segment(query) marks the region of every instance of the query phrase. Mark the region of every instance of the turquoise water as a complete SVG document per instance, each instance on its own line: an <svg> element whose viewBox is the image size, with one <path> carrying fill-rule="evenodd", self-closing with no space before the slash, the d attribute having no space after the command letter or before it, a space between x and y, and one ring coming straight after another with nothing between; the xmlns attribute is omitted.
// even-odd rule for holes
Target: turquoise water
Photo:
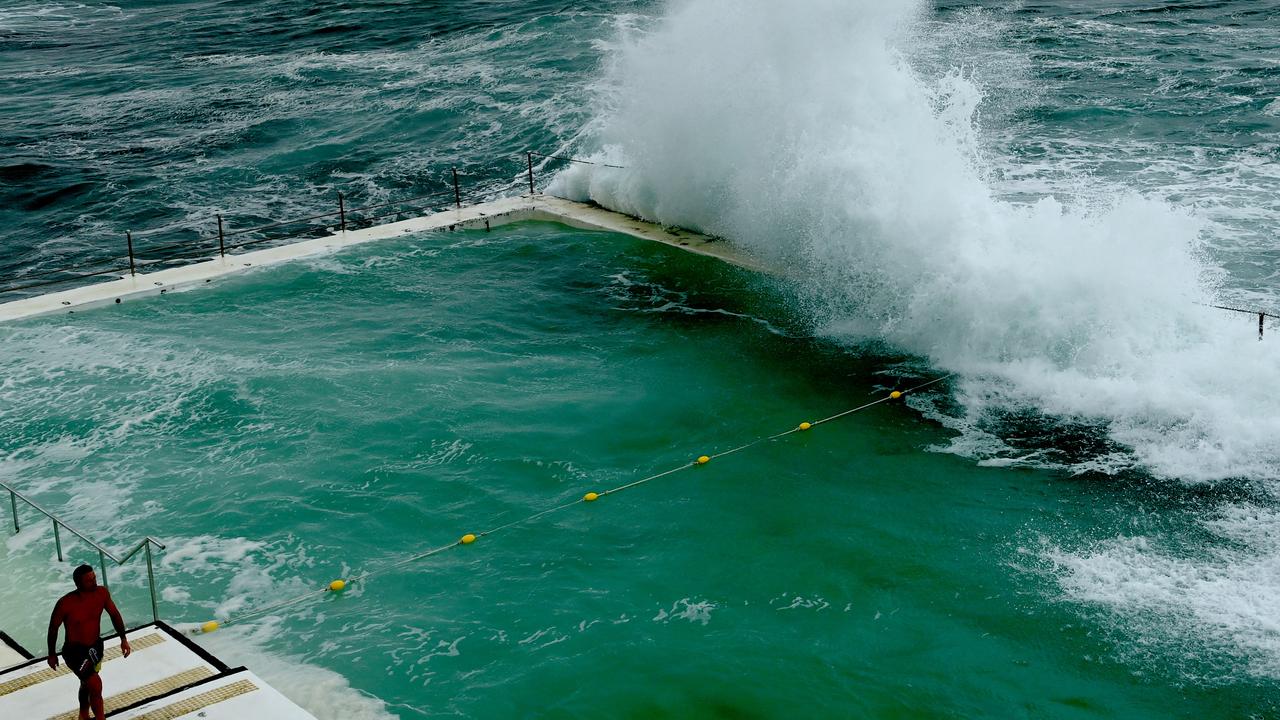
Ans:
<svg viewBox="0 0 1280 720"><path fill-rule="evenodd" d="M3 259L37 272L74 257L109 258L126 228L152 243L195 236L222 210L238 225L326 210L337 190L368 202L442 188L455 161L481 195L519 181L524 149L566 150L629 167L621 172L584 166L553 181L558 191L721 234L794 270L775 280L638 240L538 223L397 239L117 307L0 327L0 475L114 548L151 533L169 546L158 563L162 617L183 624L226 619L607 487L613 487L954 372L928 391L529 522L324 597L199 638L228 662L246 664L320 717L652 717L1268 717L1280 713L1276 553L1274 344L1256 342L1249 319L1218 315L1196 301L1269 302L1276 218L1275 5L1147 6L1047 3L921 6L916 12L816 1L790 10L713 3L613 3L583 13L532 4L278 6L268 13L236 3L26 6L0 11L4 103ZM0 627L38 649L45 602L61 592L69 566L53 562L50 529L28 524L4 544ZM145 575L133 564L110 576L127 619L146 620Z"/></svg>
<svg viewBox="0 0 1280 720"><path fill-rule="evenodd" d="M898 360L792 335L783 298L745 273L638 241L535 224L495 232L420 237L228 280L215 287L7 329L5 436L28 439L8 457L35 494L109 539L160 529L169 548L159 568L166 618L192 623L270 602L573 498L880 397L911 371L876 377ZM1268 683L1234 682L1225 705L1219 690L1184 686L1182 672L1230 669L1207 658L1181 668L1157 657L1122 659L1116 653L1137 638L1107 637L1071 607L1045 602L1057 592L1036 553L1045 535L1070 538L1126 519L1154 499L1141 487L1097 487L1044 472L981 468L962 458L920 452L949 434L900 405L881 405L840 421L490 537L261 623L208 635L212 649L254 667L317 709L352 698L308 695L326 677L276 666L293 662L335 671L400 714L781 715L798 706L817 714L1081 716L1095 711L1163 717L1173 689L1185 697L1188 716L1228 707L1274 709ZM50 553L47 542L11 558L20 579L5 602L62 580L35 560ZM147 608L137 567L116 582L130 617L143 619ZM39 637L39 617L17 617L25 640ZM1185 522L1175 501L1152 529Z"/></svg>

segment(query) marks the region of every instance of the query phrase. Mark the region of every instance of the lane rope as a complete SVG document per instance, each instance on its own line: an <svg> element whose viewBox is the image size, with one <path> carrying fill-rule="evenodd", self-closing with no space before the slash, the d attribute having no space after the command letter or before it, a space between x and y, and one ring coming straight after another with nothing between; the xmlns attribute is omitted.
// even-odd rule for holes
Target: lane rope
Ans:
<svg viewBox="0 0 1280 720"><path fill-rule="evenodd" d="M586 492L581 498L559 504L518 519L481 532L465 534L453 542L426 550L386 565L345 578L335 579L325 587L311 590L290 598L245 612L222 622L211 620L201 625L198 632L209 633L223 627L241 623L331 593L343 592L351 583L362 583L372 578L416 562L474 542L478 540L580 504L594 502L604 497L622 492L676 473L705 465L714 460L747 450L763 443L774 441L793 434L807 431L817 426L884 403L897 400L953 377L954 373L950 373L902 391L895 390L878 399L821 419L803 422L788 430L759 438L739 446L709 455L702 455L691 461L625 484L607 490Z"/></svg>

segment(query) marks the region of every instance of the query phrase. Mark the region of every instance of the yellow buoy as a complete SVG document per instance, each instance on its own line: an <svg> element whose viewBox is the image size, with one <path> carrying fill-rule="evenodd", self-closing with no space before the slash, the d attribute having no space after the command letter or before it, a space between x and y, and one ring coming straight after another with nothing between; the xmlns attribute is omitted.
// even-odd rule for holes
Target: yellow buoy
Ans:
<svg viewBox="0 0 1280 720"><path fill-rule="evenodd" d="M209 621L201 624L201 632L206 634L211 633L215 631L219 628L219 623L215 621Z"/></svg>
<svg viewBox="0 0 1280 720"><path fill-rule="evenodd" d="M709 462L711 458L708 456L704 455L697 458L697 464L705 464Z"/></svg>
<svg viewBox="0 0 1280 720"><path fill-rule="evenodd" d="M899 399L902 395L903 394L899 391L892 391L890 394L890 398L893 399Z"/></svg>
<svg viewBox="0 0 1280 720"><path fill-rule="evenodd" d="M593 492L589 492L584 495L583 500L587 502L591 502L596 501L599 497L598 493Z"/></svg>
<svg viewBox="0 0 1280 720"><path fill-rule="evenodd" d="M345 589L346 581L342 579L336 579L330 583L328 587L330 591L335 592L339 592Z"/></svg>
<svg viewBox="0 0 1280 720"><path fill-rule="evenodd" d="M475 534L465 534L460 540L462 544L469 544L473 543L477 539Z"/></svg>
<svg viewBox="0 0 1280 720"><path fill-rule="evenodd" d="M812 427L811 423L807 422L803 422L799 424L798 429L802 431L807 431Z"/></svg>

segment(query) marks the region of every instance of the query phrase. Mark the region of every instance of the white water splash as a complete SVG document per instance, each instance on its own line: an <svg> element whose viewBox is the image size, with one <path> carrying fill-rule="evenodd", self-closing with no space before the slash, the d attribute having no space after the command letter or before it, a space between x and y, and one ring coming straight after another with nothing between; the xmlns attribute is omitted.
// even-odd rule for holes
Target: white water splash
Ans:
<svg viewBox="0 0 1280 720"><path fill-rule="evenodd" d="M283 632L278 622L267 620L257 623L230 628L200 638L200 643L229 665L245 665L287 697L313 714L320 720L382 720L394 717L384 702L352 688L346 678L336 672L307 662L305 657L282 654L272 649L280 641Z"/></svg>
<svg viewBox="0 0 1280 720"><path fill-rule="evenodd" d="M600 112L580 140L598 158L628 169L576 165L559 176L551 190L654 220L719 234L792 270L816 328L836 337L881 339L962 376L958 396L973 427L986 415L1014 410L1099 425L1113 443L1130 449L1137 463L1158 476L1196 483L1243 476L1267 484L1280 475L1280 395L1271 388L1280 360L1239 318L1206 307L1220 272L1202 262L1199 251L1207 223L1157 197L1121 192L1096 207L1072 207L1050 197L1026 205L999 199L988 184L975 113L983 95L958 69L927 80L911 66L900 44L912 41L918 4L811 0L798 4L702 0L677 3L651 31L623 31L597 93Z"/></svg>
<svg viewBox="0 0 1280 720"><path fill-rule="evenodd" d="M1213 540L1194 557L1163 546L1160 537L1121 536L1080 551L1053 547L1047 552L1067 596L1078 602L1101 606L1125 618L1124 632L1162 640L1160 645L1174 649L1164 656L1187 659L1180 646L1188 642L1243 660L1242 667L1248 674L1271 678L1280 677L1280 596L1280 512L1251 505L1235 505L1200 523ZM1139 647L1129 651L1150 651Z"/></svg>

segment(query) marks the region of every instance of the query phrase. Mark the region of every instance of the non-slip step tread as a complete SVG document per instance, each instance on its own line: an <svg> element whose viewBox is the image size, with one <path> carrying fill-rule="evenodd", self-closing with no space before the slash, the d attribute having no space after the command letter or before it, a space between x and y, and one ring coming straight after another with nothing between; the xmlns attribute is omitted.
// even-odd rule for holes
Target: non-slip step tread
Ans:
<svg viewBox="0 0 1280 720"><path fill-rule="evenodd" d="M258 686L249 680L245 679L192 696L163 707L148 711L143 714L135 716L130 720L172 720L203 709L212 705L258 690Z"/></svg>
<svg viewBox="0 0 1280 720"><path fill-rule="evenodd" d="M146 685L121 693L104 698L104 710L108 715L117 710L128 707L177 689L200 681L215 675L214 671L206 667L197 667ZM77 720L79 716L78 709L51 716L50 720Z"/></svg>
<svg viewBox="0 0 1280 720"><path fill-rule="evenodd" d="M64 662L60 662L58 668L46 668L42 670L17 677L11 680L0 682L0 697L64 675L70 674L71 670ZM165 636L159 633L152 633L130 640L131 650L135 652L157 645L166 641ZM104 649L102 663L118 659L122 656L121 648L117 645Z"/></svg>

